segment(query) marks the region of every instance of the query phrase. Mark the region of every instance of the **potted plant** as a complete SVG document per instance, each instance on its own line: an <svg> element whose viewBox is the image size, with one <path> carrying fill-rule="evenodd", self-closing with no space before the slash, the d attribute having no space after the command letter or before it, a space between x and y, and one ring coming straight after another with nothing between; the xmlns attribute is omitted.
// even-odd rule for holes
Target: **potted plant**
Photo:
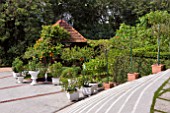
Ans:
<svg viewBox="0 0 170 113"><path fill-rule="evenodd" d="M93 93L97 93L98 92L97 88L98 90L98 83L97 76L91 75L90 79L89 86L92 86ZM93 79L93 77L94 77L94 78Z"/></svg>
<svg viewBox="0 0 170 113"><path fill-rule="evenodd" d="M23 65L23 61L21 60L17 57L17 59L16 57L12 64L13 73L13 77L17 79L17 83L23 83L24 77L23 75L22 77Z"/></svg>
<svg viewBox="0 0 170 113"><path fill-rule="evenodd" d="M68 99L72 101L80 99L79 98L79 93L77 89L77 87L78 87L76 83L72 83L72 84L68 86L66 90L68 92L66 94Z"/></svg>
<svg viewBox="0 0 170 113"><path fill-rule="evenodd" d="M77 89L78 87L79 89L78 83L77 85L77 80L75 80L75 77L73 81L70 82L72 83L69 83L67 78L63 78L61 79L62 81L64 90L66 91L66 95L68 99L72 101L80 99L79 98L79 93Z"/></svg>
<svg viewBox="0 0 170 113"><path fill-rule="evenodd" d="M19 77L23 69L23 63L18 57L16 58L15 59L12 63L13 77L17 79L18 75Z"/></svg>
<svg viewBox="0 0 170 113"><path fill-rule="evenodd" d="M103 86L105 90L112 88L114 86L113 81L113 77L112 79L109 73L109 69L108 64L109 66L108 59L108 55L109 49L107 48L105 48L105 65L103 67L105 71L106 69L105 74L106 72L105 78L103 78L102 83L103 81Z"/></svg>
<svg viewBox="0 0 170 113"><path fill-rule="evenodd" d="M93 86L91 85L89 85L90 77L89 73L92 71L87 71L86 68L85 64L83 64L83 69L81 73L82 73L82 75L78 77L78 80L81 87L82 85L81 90L82 94L85 96L89 96L93 94L94 90Z"/></svg>
<svg viewBox="0 0 170 113"><path fill-rule="evenodd" d="M135 73L130 73L126 74L128 75L128 81L132 81L137 79L138 77L139 79L139 73L133 72Z"/></svg>
<svg viewBox="0 0 170 113"><path fill-rule="evenodd" d="M134 71L134 66L133 68L134 64L133 66L132 55L132 48L130 46L130 65L129 70L130 70L128 74L127 75L127 79L128 81L132 81L138 79L139 77L139 73L138 73Z"/></svg>
<svg viewBox="0 0 170 113"><path fill-rule="evenodd" d="M83 90L85 96L86 95L90 95L94 93L97 93L98 92L97 88L98 90L98 82L100 77L99 77L101 74L102 73L105 71L105 67L106 67L105 61L104 59L96 58L95 59L91 59L90 61L83 64L83 70L82 74L83 74L85 79L84 82L82 90ZM92 93L91 91L92 89Z"/></svg>
<svg viewBox="0 0 170 113"><path fill-rule="evenodd" d="M166 11L153 11L155 12L151 12L145 16L146 21L147 19L146 23L150 26L153 38L157 39L155 41L155 45L157 42L157 63L152 65L152 73L154 74L159 72L165 70L165 65L163 64L161 64L160 59L161 58L160 55L161 50L164 54L164 52L169 52L165 49L162 49L167 46L168 48L169 46L168 47L170 40L169 41L170 37L169 39L170 34L170 29L169 25L170 19L169 20L170 16L169 13ZM161 44L164 47L162 48L161 49Z"/></svg>
<svg viewBox="0 0 170 113"><path fill-rule="evenodd" d="M161 29L160 23L156 23L158 24L154 24L152 28L153 28L154 32L157 37L157 43L158 47L157 56L157 63L152 65L152 73L155 74L164 70L165 70L165 65L161 64L160 63L160 50L161 36L161 31L160 33Z"/></svg>
<svg viewBox="0 0 170 113"><path fill-rule="evenodd" d="M132 26L124 24L121 24L120 29L117 31L116 36L116 37L120 37L118 39L123 41L127 41L127 44L128 46L121 45L123 48L129 50L129 55L127 56L130 56L129 61L130 59L129 72L129 74L128 72L127 77L128 81L134 80L138 77L138 73L135 72L133 66L133 49L135 46L136 42L134 41L133 41L137 36L138 33L137 30L136 26ZM131 79L132 78L134 79Z"/></svg>
<svg viewBox="0 0 170 113"><path fill-rule="evenodd" d="M30 60L28 64L29 72L30 76L31 74L31 78L32 80L31 85L36 85L37 83L36 79L37 81L37 77L39 73L38 66L39 64L34 60L31 61Z"/></svg>
<svg viewBox="0 0 170 113"><path fill-rule="evenodd" d="M106 90L111 88L114 87L113 79L110 77L106 77L102 79L104 89Z"/></svg>
<svg viewBox="0 0 170 113"><path fill-rule="evenodd" d="M132 36L129 35L130 46L129 44L130 48L130 72L127 74L128 78L127 76L128 80L128 81L132 81L138 78L139 77L139 73L135 72L133 66L133 57L132 59L133 55L133 52L132 54L133 50L132 47L132 43L133 39L132 41ZM133 26L132 29L133 31ZM136 34L136 29L135 32Z"/></svg>
<svg viewBox="0 0 170 113"><path fill-rule="evenodd" d="M18 83L23 83L24 80L28 73L29 72L25 69L27 69L26 66L27 65L23 65L21 68L19 76L17 78Z"/></svg>
<svg viewBox="0 0 170 113"><path fill-rule="evenodd" d="M61 78L62 83L63 87L66 92L66 94L69 100L70 99L71 101L75 100L78 100L79 96L78 88L80 88L80 86L77 78L78 76L78 75L80 68L78 67L68 67L66 68L62 71Z"/></svg>
<svg viewBox="0 0 170 113"><path fill-rule="evenodd" d="M82 87L81 90L84 96L90 96L94 93L94 89L92 85L89 85L89 80L88 76L83 76L85 77L79 77L79 81Z"/></svg>
<svg viewBox="0 0 170 113"><path fill-rule="evenodd" d="M52 82L55 86L56 84L59 85L59 82L60 76L62 72L62 64L60 62L56 62L50 66L49 67L49 73L51 73L52 77Z"/></svg>
<svg viewBox="0 0 170 113"><path fill-rule="evenodd" d="M133 68L132 69L132 64L130 64L131 66L130 67L130 71L127 75L127 79L128 81L132 81L138 79L139 77L139 73L135 72ZM132 62L132 61L131 60L131 62Z"/></svg>
<svg viewBox="0 0 170 113"><path fill-rule="evenodd" d="M17 78L17 83L21 84L22 82L23 84L24 77L21 72Z"/></svg>
<svg viewBox="0 0 170 113"><path fill-rule="evenodd" d="M39 82L48 82L47 79L48 75L47 77L47 67L46 67L41 64L39 68L39 72L37 80Z"/></svg>
<svg viewBox="0 0 170 113"><path fill-rule="evenodd" d="M92 74L85 73L88 75L85 75L88 79L84 86L85 87L89 86L89 88L90 86L92 90L92 94L95 93L99 92L98 91L98 88L99 76L97 73L95 75L94 73Z"/></svg>

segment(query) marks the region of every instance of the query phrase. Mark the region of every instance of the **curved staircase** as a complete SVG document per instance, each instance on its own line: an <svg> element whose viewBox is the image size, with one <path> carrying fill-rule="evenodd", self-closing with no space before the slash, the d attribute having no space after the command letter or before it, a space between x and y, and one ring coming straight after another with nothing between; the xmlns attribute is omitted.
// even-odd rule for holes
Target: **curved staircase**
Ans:
<svg viewBox="0 0 170 113"><path fill-rule="evenodd" d="M83 100L76 103L62 110L57 112L58 113L150 113L150 109L155 91L169 78L170 78L170 69L163 72L158 73L143 77L137 80L129 82L123 84L108 90L106 90L100 93Z"/></svg>

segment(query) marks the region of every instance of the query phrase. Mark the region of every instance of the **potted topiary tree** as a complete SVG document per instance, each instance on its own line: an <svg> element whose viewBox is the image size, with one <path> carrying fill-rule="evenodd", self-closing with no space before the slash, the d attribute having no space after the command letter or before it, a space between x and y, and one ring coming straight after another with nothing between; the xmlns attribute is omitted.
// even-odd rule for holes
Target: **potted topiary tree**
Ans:
<svg viewBox="0 0 170 113"><path fill-rule="evenodd" d="M31 85L36 85L37 83L36 79L37 80L38 73L39 75L38 64L39 66L38 61L37 63L35 59L31 60L33 61L29 61L28 65L29 71L30 76L31 74L31 78L32 80Z"/></svg>
<svg viewBox="0 0 170 113"><path fill-rule="evenodd" d="M157 63L152 65L152 73L154 74L159 72L165 70L165 65L163 64L161 64L160 59L160 51L164 49L161 48L162 43L164 47L165 46L168 45L170 41L168 37L169 37L170 27L169 29L170 23L170 14L166 11L156 11L154 12L150 12L150 13L146 15L146 19L149 26L151 26L151 28L153 36L154 37L157 39Z"/></svg>
<svg viewBox="0 0 170 113"><path fill-rule="evenodd" d="M12 63L13 77L16 78L17 78L17 75L18 77L20 73L19 72L23 64L23 63L18 57L16 58L15 59Z"/></svg>
<svg viewBox="0 0 170 113"><path fill-rule="evenodd" d="M56 62L50 66L49 67L49 72L52 76L52 83L55 85L59 85L59 81L62 71L62 64L60 62Z"/></svg>
<svg viewBox="0 0 170 113"><path fill-rule="evenodd" d="M140 74L134 71L136 69L132 68L134 67L133 64L133 53L134 43L135 45L134 39L135 39L137 34L137 30L135 26L125 25L127 24L121 24L120 29L117 31L116 36L121 38L118 39L124 41L128 41L126 43L130 46L124 46L123 48L128 50L129 48L130 54L129 52L130 59L129 74L128 72L127 77L128 81L131 81L137 79L139 75Z"/></svg>
<svg viewBox="0 0 170 113"><path fill-rule="evenodd" d="M165 70L165 65L161 64L160 63L160 49L161 35L161 31L160 33L161 28L160 23L157 23L157 28L156 26L155 28L156 25L153 25L153 29L155 34L157 37L157 43L158 47L157 56L157 63L152 65L152 73L155 74L164 70Z"/></svg>
<svg viewBox="0 0 170 113"><path fill-rule="evenodd" d="M111 88L115 86L114 85L112 77L108 77L110 78L106 77L102 79L104 89L106 90Z"/></svg>
<svg viewBox="0 0 170 113"><path fill-rule="evenodd" d="M105 65L103 65L105 70L106 70L106 76L104 80L103 81L103 86L105 90L112 88L114 85L113 84L113 80L110 75L109 73L108 64L108 51L109 50L105 49Z"/></svg>
<svg viewBox="0 0 170 113"><path fill-rule="evenodd" d="M130 27L129 35L129 39L130 45L129 43L130 55L130 72L127 74L128 78L127 76L128 80L128 81L132 81L138 78L139 77L139 73L138 73L134 71L133 62L133 47L132 43L133 45L132 35L136 35L137 32L136 31L135 27Z"/></svg>

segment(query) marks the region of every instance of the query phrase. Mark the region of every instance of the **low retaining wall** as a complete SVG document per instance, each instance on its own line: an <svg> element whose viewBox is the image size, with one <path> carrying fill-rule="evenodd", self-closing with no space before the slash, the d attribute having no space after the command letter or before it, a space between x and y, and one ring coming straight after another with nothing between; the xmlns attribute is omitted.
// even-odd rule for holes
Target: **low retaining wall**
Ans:
<svg viewBox="0 0 170 113"><path fill-rule="evenodd" d="M8 72L12 71L12 68L10 67L2 67L4 68L0 68L0 72Z"/></svg>

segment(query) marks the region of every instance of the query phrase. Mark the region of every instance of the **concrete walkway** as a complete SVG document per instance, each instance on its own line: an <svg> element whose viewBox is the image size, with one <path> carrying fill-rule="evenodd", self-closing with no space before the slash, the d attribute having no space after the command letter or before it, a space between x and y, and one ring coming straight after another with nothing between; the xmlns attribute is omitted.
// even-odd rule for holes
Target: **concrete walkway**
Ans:
<svg viewBox="0 0 170 113"><path fill-rule="evenodd" d="M60 86L55 86L51 84L41 84L34 86L29 85L31 84L17 84L15 79L12 76L12 72L0 72L0 113L55 113L53 112L62 113L149 113L155 91L170 77L170 70L143 77L140 79L123 84L108 90L106 90L90 97L75 103L74 104L67 99L65 92L62 92ZM166 95L167 98L170 95Z"/></svg>
<svg viewBox="0 0 170 113"><path fill-rule="evenodd" d="M116 87L102 92L98 94L86 99L76 103L56 113L150 113L150 109L155 91L169 78L170 78L170 70L166 70L168 71L161 72L157 74L150 75L137 80L120 85Z"/></svg>
<svg viewBox="0 0 170 113"><path fill-rule="evenodd" d="M72 103L67 99L65 92L62 92L60 86L55 86L51 84L41 84L34 86L29 85L31 84L17 84L15 79L12 77L12 73L10 72L1 72L0 75L0 113L52 113Z"/></svg>

